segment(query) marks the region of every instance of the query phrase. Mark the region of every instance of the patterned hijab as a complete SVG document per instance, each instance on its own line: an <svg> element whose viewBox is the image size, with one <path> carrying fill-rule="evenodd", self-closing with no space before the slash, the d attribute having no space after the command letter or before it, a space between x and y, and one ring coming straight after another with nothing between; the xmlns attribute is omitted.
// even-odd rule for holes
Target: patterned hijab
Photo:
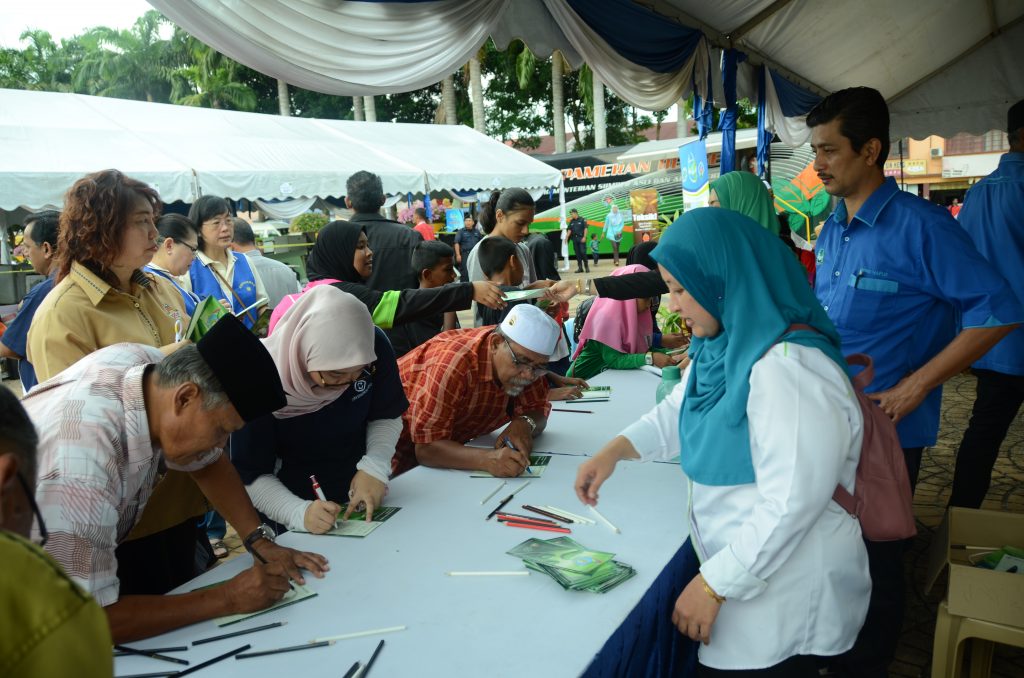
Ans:
<svg viewBox="0 0 1024 678"><path fill-rule="evenodd" d="M680 414L681 465L691 479L705 485L734 485L754 482L746 411L753 365L779 340L820 349L845 371L846 364L841 355L839 335L806 282L802 268L779 239L746 216L727 209L701 208L687 211L665 231L652 255L696 301L720 323L721 329L715 337L692 337L689 353L692 365ZM806 324L818 330L786 332L792 324Z"/></svg>
<svg viewBox="0 0 1024 678"><path fill-rule="evenodd" d="M273 413L276 418L288 418L316 412L340 397L347 388L331 388L315 383L308 372L340 370L372 363L376 358L374 348L375 329L367 307L353 296L329 285L322 285L309 290L302 294L281 318L275 330L263 343L277 367L287 398L287 406Z"/></svg>

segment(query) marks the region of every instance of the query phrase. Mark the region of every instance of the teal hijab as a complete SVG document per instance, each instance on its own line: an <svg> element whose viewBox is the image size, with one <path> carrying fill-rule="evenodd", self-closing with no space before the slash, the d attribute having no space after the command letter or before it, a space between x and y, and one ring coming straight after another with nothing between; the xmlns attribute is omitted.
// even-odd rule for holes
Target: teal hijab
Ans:
<svg viewBox="0 0 1024 678"><path fill-rule="evenodd" d="M721 324L720 332L712 338L692 338L689 354L693 362L680 415L681 463L685 473L698 484L721 486L755 482L746 411L750 388L749 379L754 364L780 339L821 350L845 371L838 333L815 297L797 260L779 239L750 218L728 209L701 208L687 211L665 231L651 255ZM792 324L805 324L817 329L786 333Z"/></svg>

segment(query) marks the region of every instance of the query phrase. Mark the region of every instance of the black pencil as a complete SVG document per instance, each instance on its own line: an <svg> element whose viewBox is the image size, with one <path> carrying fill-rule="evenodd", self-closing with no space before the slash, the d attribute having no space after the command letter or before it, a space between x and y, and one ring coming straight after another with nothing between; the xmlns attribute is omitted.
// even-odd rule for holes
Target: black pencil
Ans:
<svg viewBox="0 0 1024 678"><path fill-rule="evenodd" d="M568 409L556 408L552 408L552 411L564 412L579 413L593 414L593 411L585 410Z"/></svg>
<svg viewBox="0 0 1024 678"><path fill-rule="evenodd" d="M308 643L262 651L240 654L235 656L236 660L297 651L333 645L335 641L322 641L318 642Z"/></svg>
<svg viewBox="0 0 1024 678"><path fill-rule="evenodd" d="M176 674L180 677L204 668L252 648L250 644L245 645L213 658Z"/></svg>
<svg viewBox="0 0 1024 678"><path fill-rule="evenodd" d="M177 671L171 671L169 672L158 672L139 674L132 674L114 677L117 678L165 678L179 675Z"/></svg>
<svg viewBox="0 0 1024 678"><path fill-rule="evenodd" d="M268 561L262 556L253 548L251 551L252 555L257 559L264 565L268 565ZM292 582L289 577L288 581L289 587L294 591L295 589L294 585Z"/></svg>
<svg viewBox="0 0 1024 678"><path fill-rule="evenodd" d="M509 495L501 501L499 505L484 519L489 520L497 513L514 497L514 493Z"/></svg>
<svg viewBox="0 0 1024 678"><path fill-rule="evenodd" d="M285 625L287 621L276 622L252 628L202 639L192 642L193 646L212 642L260 631L278 627Z"/></svg>
<svg viewBox="0 0 1024 678"><path fill-rule="evenodd" d="M353 678L353 677L359 669L360 664L357 660L344 675L343 678Z"/></svg>
<svg viewBox="0 0 1024 678"><path fill-rule="evenodd" d="M173 647L149 648L144 648L143 651L160 653L169 652L183 652L188 650L188 646L175 646ZM114 652L114 656L122 656L136 654L135 652L123 651L118 650Z"/></svg>
<svg viewBox="0 0 1024 678"><path fill-rule="evenodd" d="M187 666L189 662L179 658L167 656L147 649L138 649L122 645L115 645L114 648L119 651L134 655L145 656L151 658L179 664Z"/></svg>
<svg viewBox="0 0 1024 678"><path fill-rule="evenodd" d="M522 505L522 508L533 512L553 519L565 523L571 523L575 522L569 519L530 505Z"/></svg>
<svg viewBox="0 0 1024 678"><path fill-rule="evenodd" d="M365 668L361 673L360 678L366 678L371 668L383 646L385 641L382 638L379 642Z"/></svg>

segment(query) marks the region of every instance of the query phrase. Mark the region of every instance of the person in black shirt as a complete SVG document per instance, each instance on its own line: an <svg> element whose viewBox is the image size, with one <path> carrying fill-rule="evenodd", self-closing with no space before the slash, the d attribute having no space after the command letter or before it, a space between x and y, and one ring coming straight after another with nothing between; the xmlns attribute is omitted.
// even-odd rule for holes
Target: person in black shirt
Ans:
<svg viewBox="0 0 1024 678"><path fill-rule="evenodd" d="M586 220L580 217L576 209L570 210L570 219L568 226L573 245L578 267L576 272L589 272L589 263L586 246L587 224Z"/></svg>
<svg viewBox="0 0 1024 678"><path fill-rule="evenodd" d="M473 217L467 214L464 220L464 228L459 230L455 235L453 241L455 256L455 262L458 266L461 282L469 282L469 277L468 270L466 265L468 260L469 254L484 236L484 235L477 227Z"/></svg>
<svg viewBox="0 0 1024 678"><path fill-rule="evenodd" d="M421 242L413 252L412 263L415 270L419 271L419 290L433 289L455 282L454 262L454 250L447 244L438 240ZM441 332L458 328L458 323L455 311L440 312L395 326L387 333L397 357L401 357L417 346L426 342Z"/></svg>
<svg viewBox="0 0 1024 678"><path fill-rule="evenodd" d="M388 219L380 214L385 198L380 177L367 171L361 171L352 175L346 182L345 205L356 212L348 219L365 227L370 249L374 252L375 264L372 274L364 282L371 289L381 291L406 289L418 287L418 275L411 266L412 251L423 239L421 235L410 227Z"/></svg>

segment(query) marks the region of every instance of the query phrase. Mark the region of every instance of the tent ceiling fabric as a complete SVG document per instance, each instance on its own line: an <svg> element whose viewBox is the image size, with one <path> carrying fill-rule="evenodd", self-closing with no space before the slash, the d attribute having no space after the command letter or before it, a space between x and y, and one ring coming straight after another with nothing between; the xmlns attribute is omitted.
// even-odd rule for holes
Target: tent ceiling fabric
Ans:
<svg viewBox="0 0 1024 678"><path fill-rule="evenodd" d="M478 190L516 186L533 189L558 186L561 178L559 171L508 146L462 126L365 123L265 115L69 94L0 89L0 209L62 203L64 193L81 175L113 167L156 186L165 201L194 200L196 191L230 198L282 199L344 195L346 179L359 170L380 174L386 194L421 193L426 183L434 189Z"/></svg>
<svg viewBox="0 0 1024 678"><path fill-rule="evenodd" d="M406 91L432 85L462 66L491 35L500 48L520 37L542 58L558 48L574 68L585 61L617 95L637 106L660 109L689 94L692 87L707 91L705 60L714 63L730 34L743 29L733 45L750 56L747 69L766 63L775 74L819 95L854 85L875 86L891 101L893 136L1001 130L1009 104L1024 97L1024 74L1011 50L1021 43L1020 26L1024 3L1019 0L931 0L927 2L779 0L634 0L644 12L628 11L632 22L646 21L652 35L673 35L666 21L702 31L700 46L687 55L680 41L662 40L666 54L652 54L649 46L629 53L651 65L676 64L670 72L660 72L629 60L610 45L620 43L596 17L624 12L624 0L591 0L585 5L590 24L574 10L583 0L428 0L420 2L313 0L149 0L151 4L194 35L246 65L299 86L340 95L359 95ZM793 92L776 82L776 99L781 110L794 114ZM751 96L750 80L741 70L739 96ZM785 127L802 124L797 114L788 116ZM644 28L632 25L629 32L642 34Z"/></svg>

